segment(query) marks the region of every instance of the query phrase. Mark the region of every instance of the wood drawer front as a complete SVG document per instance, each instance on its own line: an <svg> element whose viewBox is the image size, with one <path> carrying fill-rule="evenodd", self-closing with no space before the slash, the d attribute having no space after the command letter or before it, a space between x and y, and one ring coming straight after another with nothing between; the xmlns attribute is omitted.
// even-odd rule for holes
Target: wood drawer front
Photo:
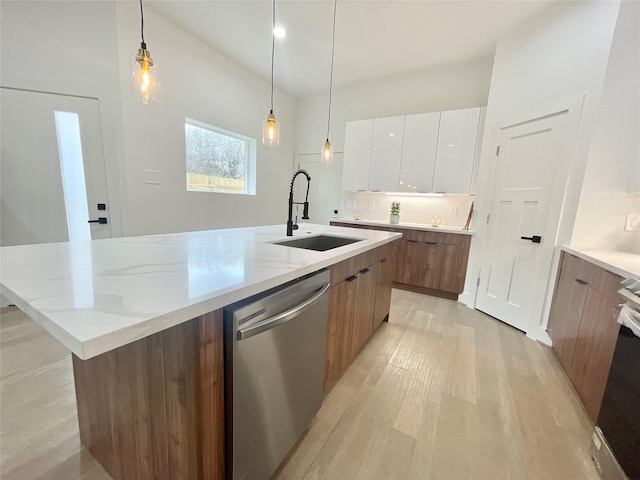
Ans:
<svg viewBox="0 0 640 480"><path fill-rule="evenodd" d="M420 241L427 243L438 244L444 244L460 246L463 242L463 235L437 232L406 229L402 231L404 239Z"/></svg>
<svg viewBox="0 0 640 480"><path fill-rule="evenodd" d="M354 275L365 268L377 263L380 252L380 247L378 247L333 265L330 268L330 279L332 286L334 286Z"/></svg>
<svg viewBox="0 0 640 480"><path fill-rule="evenodd" d="M587 261L566 252L563 252L561 269L572 273L577 280L587 283L590 287L607 296L617 298L617 292L620 287L621 277Z"/></svg>

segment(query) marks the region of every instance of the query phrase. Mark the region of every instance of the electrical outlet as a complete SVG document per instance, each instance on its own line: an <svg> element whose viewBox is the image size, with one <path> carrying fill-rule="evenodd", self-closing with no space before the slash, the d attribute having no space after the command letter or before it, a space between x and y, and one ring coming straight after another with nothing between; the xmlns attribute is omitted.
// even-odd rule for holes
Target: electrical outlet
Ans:
<svg viewBox="0 0 640 480"><path fill-rule="evenodd" d="M376 209L376 203L374 202L369 202L368 205L368 211L375 211Z"/></svg>
<svg viewBox="0 0 640 480"><path fill-rule="evenodd" d="M161 176L160 171L157 171L145 169L143 170L144 176L144 183L147 184L155 184L160 185L161 183Z"/></svg>
<svg viewBox="0 0 640 480"><path fill-rule="evenodd" d="M640 214L636 213L629 213L626 218L625 231L634 232L640 232Z"/></svg>
<svg viewBox="0 0 640 480"><path fill-rule="evenodd" d="M453 205L448 207L448 214L451 216L456 216L458 213L458 207L457 205Z"/></svg>

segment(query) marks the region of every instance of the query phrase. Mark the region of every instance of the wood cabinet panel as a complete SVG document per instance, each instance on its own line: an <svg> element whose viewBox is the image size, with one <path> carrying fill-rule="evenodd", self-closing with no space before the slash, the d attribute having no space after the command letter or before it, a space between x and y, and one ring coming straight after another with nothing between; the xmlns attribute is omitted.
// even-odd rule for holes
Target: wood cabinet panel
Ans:
<svg viewBox="0 0 640 480"><path fill-rule="evenodd" d="M224 479L224 381L222 311L218 310L88 360L72 355L81 441L104 468L114 479L129 478L144 479L167 478Z"/></svg>
<svg viewBox="0 0 640 480"><path fill-rule="evenodd" d="M548 333L552 340L552 349L566 372L570 370L577 337L579 331L588 290L588 286L575 276L571 271L564 269L560 273L556 286L548 323Z"/></svg>
<svg viewBox="0 0 640 480"><path fill-rule="evenodd" d="M609 297L589 287L582 319L577 338L569 375L592 420L596 421L600 408L615 348L620 327L616 320L616 311L617 299Z"/></svg>
<svg viewBox="0 0 640 480"><path fill-rule="evenodd" d="M362 270L358 275L357 284L354 314L353 334L351 348L351 356L354 357L371 335L373 330L373 319L375 304L375 295L376 277L378 273L378 265L377 263Z"/></svg>
<svg viewBox="0 0 640 480"><path fill-rule="evenodd" d="M375 304L373 320L373 330L376 330L389 315L393 281L395 276L395 248L388 248L381 252L376 281ZM392 247L400 243L399 240L388 245Z"/></svg>
<svg viewBox="0 0 640 480"><path fill-rule="evenodd" d="M616 306L619 302L617 292L622 278L600 267L563 251L561 262L561 267L553 297L548 326L548 331L553 343L552 348L566 372L592 420L597 420L619 331Z"/></svg>

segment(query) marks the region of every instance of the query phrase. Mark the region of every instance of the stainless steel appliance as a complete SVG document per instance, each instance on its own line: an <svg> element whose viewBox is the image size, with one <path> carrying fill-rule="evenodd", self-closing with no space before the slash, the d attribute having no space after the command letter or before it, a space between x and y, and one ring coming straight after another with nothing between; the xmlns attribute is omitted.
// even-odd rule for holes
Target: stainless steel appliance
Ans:
<svg viewBox="0 0 640 480"><path fill-rule="evenodd" d="M621 325L610 371L592 443L592 457L604 480L640 480L640 281L631 279L623 281L623 288L618 292L625 302L621 307L618 320Z"/></svg>
<svg viewBox="0 0 640 480"><path fill-rule="evenodd" d="M254 480L265 480L270 477L309 425L319 408L322 401L328 304L329 271L325 269L250 298L225 308L225 333L227 409L227 478Z"/></svg>

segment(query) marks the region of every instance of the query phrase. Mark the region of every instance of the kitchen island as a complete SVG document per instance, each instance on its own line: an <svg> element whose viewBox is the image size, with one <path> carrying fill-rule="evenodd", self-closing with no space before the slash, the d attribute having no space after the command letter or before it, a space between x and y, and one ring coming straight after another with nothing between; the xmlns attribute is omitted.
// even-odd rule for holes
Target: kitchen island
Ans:
<svg viewBox="0 0 640 480"><path fill-rule="evenodd" d="M114 478L224 478L224 366L221 309L226 305L377 248L397 239L400 234L303 224L293 237L323 234L357 238L362 240L324 253L272 244L285 238L285 226L274 226L184 233L83 242L3 247L0 280L3 294L72 351L81 441Z"/></svg>

